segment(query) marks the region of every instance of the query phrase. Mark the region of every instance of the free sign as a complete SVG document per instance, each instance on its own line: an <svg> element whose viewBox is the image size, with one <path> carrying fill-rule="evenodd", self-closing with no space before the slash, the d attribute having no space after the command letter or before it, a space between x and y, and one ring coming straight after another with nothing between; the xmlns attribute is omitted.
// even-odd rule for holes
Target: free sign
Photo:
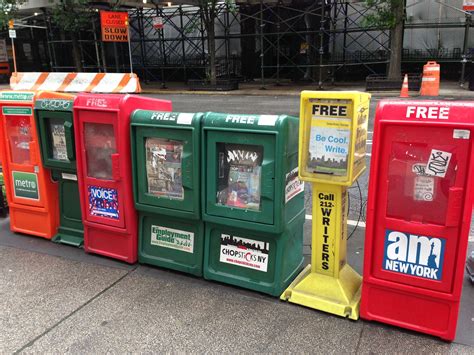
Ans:
<svg viewBox="0 0 474 355"><path fill-rule="evenodd" d="M434 106L430 107L418 106L407 106L406 118L427 119L437 119L446 120L449 118L449 114L450 108L448 107L440 107Z"/></svg>

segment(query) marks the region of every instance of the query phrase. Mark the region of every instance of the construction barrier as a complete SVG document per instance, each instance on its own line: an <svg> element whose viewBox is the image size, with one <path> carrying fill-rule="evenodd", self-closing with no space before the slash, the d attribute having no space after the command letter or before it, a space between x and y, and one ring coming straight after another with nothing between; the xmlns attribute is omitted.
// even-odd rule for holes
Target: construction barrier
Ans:
<svg viewBox="0 0 474 355"><path fill-rule="evenodd" d="M423 72L422 83L420 94L422 96L439 96L440 80L440 65L433 61L431 61L426 63L423 68Z"/></svg>
<svg viewBox="0 0 474 355"><path fill-rule="evenodd" d="M141 93L138 75L129 73L78 73L56 72L29 72L21 73L17 73L13 73L10 79L10 85L12 90L41 90L61 92L81 92L104 93Z"/></svg>
<svg viewBox="0 0 474 355"><path fill-rule="evenodd" d="M10 67L8 62L0 62L0 75L10 75Z"/></svg>

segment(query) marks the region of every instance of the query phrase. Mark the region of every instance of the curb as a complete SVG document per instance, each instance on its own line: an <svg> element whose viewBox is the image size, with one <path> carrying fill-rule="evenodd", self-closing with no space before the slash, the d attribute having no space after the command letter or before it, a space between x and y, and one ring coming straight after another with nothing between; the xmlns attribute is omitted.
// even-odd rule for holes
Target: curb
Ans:
<svg viewBox="0 0 474 355"><path fill-rule="evenodd" d="M184 90L152 89L142 89L141 94L157 94L164 95L168 94L189 95L211 95L234 96L299 96L301 92L291 92L268 90L254 90L250 91L246 90L222 91L200 91Z"/></svg>
<svg viewBox="0 0 474 355"><path fill-rule="evenodd" d="M142 89L141 94L156 95L203 95L226 96L274 96L272 97L284 96L299 97L301 93L300 91L288 91L288 92L277 90L261 90L257 89L253 90L214 91L198 91L184 90L162 89ZM418 92L409 92L410 97L406 99L441 99L445 97L460 98L474 98L474 92L460 90L455 92L440 92L440 95L436 97L420 96ZM369 92L373 97L384 98L399 98L399 92L388 92L384 91L382 92ZM335 91L346 91L344 90L332 90ZM362 92L366 92L363 89Z"/></svg>

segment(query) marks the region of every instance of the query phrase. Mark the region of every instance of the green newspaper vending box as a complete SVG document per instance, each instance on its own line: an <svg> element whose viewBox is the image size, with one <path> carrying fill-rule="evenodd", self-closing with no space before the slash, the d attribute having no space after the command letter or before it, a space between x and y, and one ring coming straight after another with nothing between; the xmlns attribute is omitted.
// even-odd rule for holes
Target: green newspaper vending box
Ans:
<svg viewBox="0 0 474 355"><path fill-rule="evenodd" d="M38 129L42 162L45 167L51 170L52 178L59 182L59 199L60 223L57 234L51 239L55 242L81 247L83 243L83 227L77 178L73 122L73 107L74 95L51 92L39 92L35 105L35 117Z"/></svg>
<svg viewBox="0 0 474 355"><path fill-rule="evenodd" d="M241 115L217 113L205 113L202 129L202 170L203 174L202 189L202 197L203 219L205 223L205 238L204 277L210 279L251 289L277 296L282 292L299 272L303 265L303 226L305 218L304 203L304 184L298 180L298 118L289 116L263 115Z"/></svg>
<svg viewBox="0 0 474 355"><path fill-rule="evenodd" d="M204 228L201 220L200 195L200 128L202 114L183 113L136 110L131 116L131 137L134 195L135 205L139 214L138 253L139 262L172 269L200 276L202 275L204 235Z"/></svg>

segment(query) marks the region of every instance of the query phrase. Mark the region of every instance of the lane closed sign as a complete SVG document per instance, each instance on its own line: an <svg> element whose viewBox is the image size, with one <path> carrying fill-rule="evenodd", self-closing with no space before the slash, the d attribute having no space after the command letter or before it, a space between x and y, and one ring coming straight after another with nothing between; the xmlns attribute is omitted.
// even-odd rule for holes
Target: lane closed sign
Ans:
<svg viewBox="0 0 474 355"><path fill-rule="evenodd" d="M128 38L129 34L128 29L128 12L123 12L100 11L101 25L102 37L102 41L107 42L128 42Z"/></svg>

